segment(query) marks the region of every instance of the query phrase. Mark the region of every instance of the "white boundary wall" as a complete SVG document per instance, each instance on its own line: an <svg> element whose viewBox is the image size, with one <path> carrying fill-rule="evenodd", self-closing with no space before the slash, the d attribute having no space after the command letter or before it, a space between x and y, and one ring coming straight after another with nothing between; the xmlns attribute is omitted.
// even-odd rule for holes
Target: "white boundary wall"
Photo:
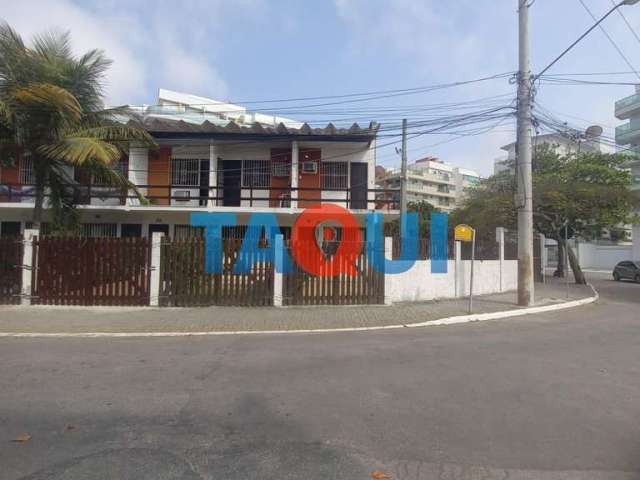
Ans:
<svg viewBox="0 0 640 480"><path fill-rule="evenodd" d="M468 295L471 261L463 261L457 262L451 259L448 263L448 274L431 274L431 261L417 261L410 270L404 273L392 275L385 275L385 296L392 302L412 302L461 297ZM517 289L517 261L506 260L502 262L502 270L500 260L475 261L474 295L483 295L511 291ZM455 285L459 286L457 293Z"/></svg>
<svg viewBox="0 0 640 480"><path fill-rule="evenodd" d="M631 260L640 260L640 258L634 258L633 249L633 245L599 245L588 243L579 243L577 253L580 265L584 269L607 270L612 270L619 262Z"/></svg>

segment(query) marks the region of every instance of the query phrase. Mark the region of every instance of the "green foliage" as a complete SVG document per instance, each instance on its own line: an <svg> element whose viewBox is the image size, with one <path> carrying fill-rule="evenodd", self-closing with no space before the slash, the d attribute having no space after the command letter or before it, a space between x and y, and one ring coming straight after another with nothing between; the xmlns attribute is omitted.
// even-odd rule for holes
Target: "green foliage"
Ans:
<svg viewBox="0 0 640 480"><path fill-rule="evenodd" d="M34 211L34 224L41 221L45 187L50 188L54 225L71 228L74 209L74 196L68 185L74 181L63 174L65 165L80 166L89 174L100 175L113 185L130 187L140 196L136 189L113 166L121 156L130 141L151 145L155 144L147 132L130 124L126 125L116 122L120 116L127 113L126 108L105 109L103 102L103 78L111 62L100 50L92 50L78 57L72 53L69 34L52 32L35 36L30 48L7 23L0 23L0 149L8 154L2 156L4 163L14 163L16 151L32 152L36 185L36 203Z"/></svg>
<svg viewBox="0 0 640 480"><path fill-rule="evenodd" d="M605 229L612 230L632 220L633 209L638 200L630 190L632 176L624 167L629 158L619 154L591 153L559 155L547 148L539 148L534 156L533 185L534 223L535 229L549 238L563 241L565 224L569 225L573 235L586 240L599 238ZM481 182L479 186L469 191L468 197L460 208L453 213L452 223L468 223L490 233L498 226L515 229L517 217L515 202L516 180L513 172L507 171L493 176Z"/></svg>
<svg viewBox="0 0 640 480"><path fill-rule="evenodd" d="M440 212L437 208L425 201L420 201L418 202L407 202L407 208L408 212L416 212L418 215L418 224L419 238L429 238L430 232L430 216L432 212ZM397 219L385 226L385 236L400 236L400 220Z"/></svg>

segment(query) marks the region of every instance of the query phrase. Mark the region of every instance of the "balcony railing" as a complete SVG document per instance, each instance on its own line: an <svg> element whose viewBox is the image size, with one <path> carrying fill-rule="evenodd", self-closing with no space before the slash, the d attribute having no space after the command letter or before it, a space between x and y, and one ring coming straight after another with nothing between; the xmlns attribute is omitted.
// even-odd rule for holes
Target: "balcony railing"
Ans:
<svg viewBox="0 0 640 480"><path fill-rule="evenodd" d="M640 110L640 94L635 94L619 100L615 104L615 113L616 117L623 119L632 112L636 110Z"/></svg>
<svg viewBox="0 0 640 480"><path fill-rule="evenodd" d="M345 189L274 187L216 187L157 185L138 185L137 188L148 193L144 197L151 206L179 207L184 206L192 208L203 207L257 207L290 208L293 202L297 202L300 208L323 203L341 204L344 208L367 210L372 203L376 209L391 210L398 210L400 203L400 191L396 189ZM142 206L137 195L130 191L116 187L68 184L68 196L72 198L77 205L97 205L91 200L99 200L98 205L107 206L129 205ZM29 199L35 200L36 193L33 187L20 184L0 183L0 203L30 203ZM200 195L186 197L173 194L171 190L190 190L200 190ZM202 195L202 191L207 191L209 195ZM45 193L45 200L51 194Z"/></svg>
<svg viewBox="0 0 640 480"><path fill-rule="evenodd" d="M615 131L615 137L616 143L622 145L626 145L635 141L636 139L640 139L640 126L633 126L629 123L622 125L617 127Z"/></svg>

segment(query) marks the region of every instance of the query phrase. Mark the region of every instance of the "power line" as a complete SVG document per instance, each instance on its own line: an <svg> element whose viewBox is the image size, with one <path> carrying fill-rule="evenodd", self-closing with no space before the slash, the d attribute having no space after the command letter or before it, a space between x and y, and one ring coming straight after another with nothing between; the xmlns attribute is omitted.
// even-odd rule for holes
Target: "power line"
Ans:
<svg viewBox="0 0 640 480"><path fill-rule="evenodd" d="M639 44L640 42L640 37L633 27L631 25L622 11L622 10L618 9L618 12L629 29L638 42ZM616 5L614 0L610 0L613 5Z"/></svg>
<svg viewBox="0 0 640 480"><path fill-rule="evenodd" d="M640 75L621 49L609 34L600 21L597 25L610 42L615 49L629 67L640 80ZM584 8L594 21L598 21L595 16L583 0L578 0ZM619 10L618 6L614 4L616 6L613 8Z"/></svg>

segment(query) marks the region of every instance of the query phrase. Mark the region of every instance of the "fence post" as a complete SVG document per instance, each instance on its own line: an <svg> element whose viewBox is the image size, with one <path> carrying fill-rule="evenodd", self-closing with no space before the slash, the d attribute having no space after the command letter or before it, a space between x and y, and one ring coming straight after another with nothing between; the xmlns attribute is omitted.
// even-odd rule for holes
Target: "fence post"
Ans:
<svg viewBox="0 0 640 480"><path fill-rule="evenodd" d="M273 305L276 307L283 307L283 280L284 258L284 239L282 234L280 234L275 236L275 243L274 262L273 267L274 271L273 278L274 283L273 288Z"/></svg>
<svg viewBox="0 0 640 480"><path fill-rule="evenodd" d="M25 229L23 235L23 251L22 268L21 305L26 306L31 305L31 299L33 290L32 287L33 259L33 239L39 235L39 230L35 229Z"/></svg>
<svg viewBox="0 0 640 480"><path fill-rule="evenodd" d="M462 250L460 241L455 241L455 273L454 277L455 287L455 294L456 298L464 296L464 277L462 257Z"/></svg>
<svg viewBox="0 0 640 480"><path fill-rule="evenodd" d="M388 275L385 270L384 277L384 305L392 305L391 286L392 275ZM385 237L384 250L384 257L387 259L393 259L393 237Z"/></svg>
<svg viewBox="0 0 640 480"><path fill-rule="evenodd" d="M153 232L151 242L151 262L150 285L150 306L159 306L160 288L160 274L161 252L161 246L164 234L161 232Z"/></svg>
<svg viewBox="0 0 640 480"><path fill-rule="evenodd" d="M505 249L504 245L505 239L505 231L504 227L496 227L496 240L499 245L499 291L502 292L504 291L504 269Z"/></svg>

